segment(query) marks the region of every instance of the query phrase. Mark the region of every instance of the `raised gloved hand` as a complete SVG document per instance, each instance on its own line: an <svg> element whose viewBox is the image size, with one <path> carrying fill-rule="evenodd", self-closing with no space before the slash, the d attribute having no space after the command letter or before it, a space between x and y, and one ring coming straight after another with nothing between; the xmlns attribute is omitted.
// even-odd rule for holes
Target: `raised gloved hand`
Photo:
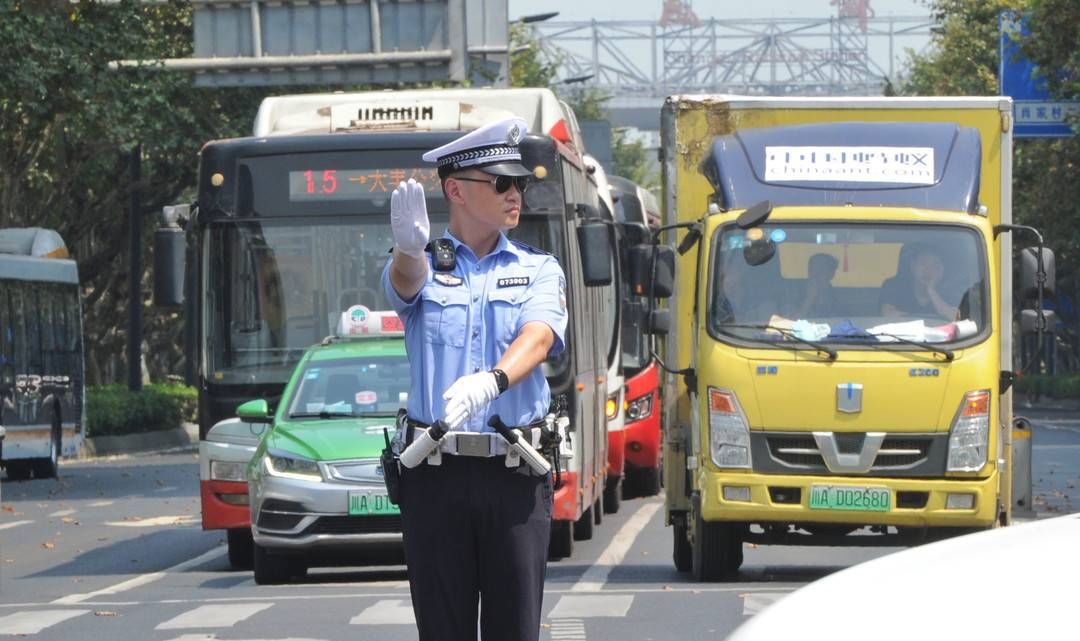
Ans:
<svg viewBox="0 0 1080 641"><path fill-rule="evenodd" d="M498 385L494 374L489 371L462 376L447 389L443 396L447 402L444 420L451 430L456 430L470 417L481 411L493 400L499 395Z"/></svg>
<svg viewBox="0 0 1080 641"><path fill-rule="evenodd" d="M412 178L406 182L400 182L391 195L391 226L396 246L401 252L416 258L422 258L429 239L430 227L423 186Z"/></svg>

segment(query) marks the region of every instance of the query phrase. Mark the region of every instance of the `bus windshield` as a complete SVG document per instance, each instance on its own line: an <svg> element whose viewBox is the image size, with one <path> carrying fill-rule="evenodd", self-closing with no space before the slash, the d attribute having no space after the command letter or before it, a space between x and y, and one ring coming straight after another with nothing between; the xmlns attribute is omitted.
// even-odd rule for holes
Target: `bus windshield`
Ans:
<svg viewBox="0 0 1080 641"><path fill-rule="evenodd" d="M757 341L805 340L864 344L891 343L902 349L918 349L910 343L949 343L984 333L990 324L987 258L981 236L973 228L939 225L799 223L771 223L759 229L743 230L731 225L718 230L713 247L709 306L710 328L715 335ZM747 248L754 236L772 241L777 251L769 261L756 266L749 264Z"/></svg>
<svg viewBox="0 0 1080 641"><path fill-rule="evenodd" d="M219 383L260 383L285 382L306 348L334 332L342 311L360 303L374 310L391 309L380 286L380 277L394 243L387 215L316 220L280 219L219 224L210 228L208 244L209 265L206 282L209 311L207 321L208 362L212 379ZM442 236L446 226L446 215L432 212L432 237Z"/></svg>

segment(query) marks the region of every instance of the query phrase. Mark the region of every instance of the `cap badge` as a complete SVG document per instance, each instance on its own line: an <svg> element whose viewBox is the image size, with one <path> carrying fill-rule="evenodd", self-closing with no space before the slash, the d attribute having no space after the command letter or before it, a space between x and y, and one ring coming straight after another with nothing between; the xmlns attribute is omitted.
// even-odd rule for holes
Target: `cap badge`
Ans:
<svg viewBox="0 0 1080 641"><path fill-rule="evenodd" d="M521 137L521 132L520 128L517 124L513 124L508 131L506 140L507 144L512 145L518 145L520 141Z"/></svg>

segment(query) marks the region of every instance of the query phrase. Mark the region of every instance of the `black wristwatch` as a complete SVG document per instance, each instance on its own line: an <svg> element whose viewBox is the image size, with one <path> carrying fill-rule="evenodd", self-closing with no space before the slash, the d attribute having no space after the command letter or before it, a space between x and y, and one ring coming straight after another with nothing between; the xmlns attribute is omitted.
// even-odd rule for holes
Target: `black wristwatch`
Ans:
<svg viewBox="0 0 1080 641"><path fill-rule="evenodd" d="M508 389L509 385L509 380L507 375L502 369L493 369L489 371L494 375L498 390L500 395Z"/></svg>

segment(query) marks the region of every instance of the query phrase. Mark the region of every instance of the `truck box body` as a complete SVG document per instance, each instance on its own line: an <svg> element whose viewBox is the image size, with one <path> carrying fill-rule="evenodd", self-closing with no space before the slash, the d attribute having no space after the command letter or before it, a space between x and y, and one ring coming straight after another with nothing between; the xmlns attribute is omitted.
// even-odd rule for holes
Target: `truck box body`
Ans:
<svg viewBox="0 0 1080 641"><path fill-rule="evenodd" d="M1006 98L758 98L732 96L673 96L662 111L664 225L698 222L703 235L694 248L676 258L671 330L665 344L669 366L694 369L691 387L683 376L670 375L665 387L665 480L668 520L676 526L675 560L702 536L694 522L730 524L729 538L784 543L801 523L805 531L842 533L865 524L890 534L939 528L982 528L1008 519L1010 479L1011 393L1000 394L1001 371L1012 371L1012 277L1010 233L994 236L994 225L1011 223L1011 102ZM924 253L935 253L947 270L934 281L938 290L955 284L954 318L893 317L884 292L908 290L901 280ZM831 308L818 321L794 311L811 298L811 258L833 265ZM949 435L970 416L989 423L985 459L960 472L961 443ZM888 504L849 509L809 505L848 488ZM742 230L733 223L741 212L766 199L773 209L758 229ZM761 265L749 268L742 260L758 242L772 244L776 255ZM735 320L739 290L773 292L772 299L746 296L745 315ZM727 419L745 422L747 436L726 436ZM687 232L680 228L665 239L678 244ZM805 343L806 338L832 349L836 357ZM884 336L888 330L900 331L899 340ZM912 346L913 335L931 345Z"/></svg>

